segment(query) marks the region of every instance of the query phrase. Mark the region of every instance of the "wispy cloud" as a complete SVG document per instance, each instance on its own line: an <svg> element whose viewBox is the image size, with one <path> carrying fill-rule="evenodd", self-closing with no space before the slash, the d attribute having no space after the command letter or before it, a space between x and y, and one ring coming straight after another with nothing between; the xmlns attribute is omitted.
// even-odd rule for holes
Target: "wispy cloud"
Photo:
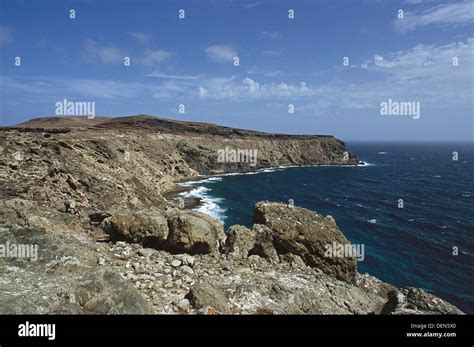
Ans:
<svg viewBox="0 0 474 347"><path fill-rule="evenodd" d="M112 63L123 63L125 57L131 57L131 64L137 64L147 66L154 66L170 58L172 54L170 52L163 50L154 50L149 48L145 48L142 54L137 53L132 55L127 51L111 45L104 45L92 39L87 39L83 46L83 56L89 61L107 64Z"/></svg>
<svg viewBox="0 0 474 347"><path fill-rule="evenodd" d="M244 9L249 9L254 8L261 5L261 3L259 2L255 2L253 3L248 3L243 6Z"/></svg>
<svg viewBox="0 0 474 347"><path fill-rule="evenodd" d="M358 66L371 72L370 77L362 82L348 78L340 82L336 79L330 82L321 83L308 75L304 81L296 81L286 73L267 71L255 68L250 76L231 76L206 78L202 76L165 74L157 70L148 76L157 78L140 81L130 81L52 78L40 77L31 78L9 77L2 76L0 81L6 92L21 96L23 101L44 103L65 98L84 100L109 100L113 102L127 100L141 102L146 100L183 98L187 100L198 100L238 102L258 102L281 103L289 102L297 104L299 110L311 113L332 112L336 110L376 109L382 100L393 99L415 101L441 109L445 107L471 106L472 100L472 79L474 38L470 38L463 42L454 42L442 45L427 44L419 44L410 49L387 53L378 52ZM455 56L460 64L453 67L452 60Z"/></svg>
<svg viewBox="0 0 474 347"><path fill-rule="evenodd" d="M276 40L280 38L281 36L280 32L275 31L261 30L259 32L260 36L266 39Z"/></svg>
<svg viewBox="0 0 474 347"><path fill-rule="evenodd" d="M260 68L256 66L253 66L247 71L248 75L259 75L267 77L278 77L291 75L292 74L283 73L282 71L278 70L269 70Z"/></svg>
<svg viewBox="0 0 474 347"><path fill-rule="evenodd" d="M128 35L135 39L140 43L143 44L147 44L151 38L150 35L144 33L138 32L128 32Z"/></svg>
<svg viewBox="0 0 474 347"><path fill-rule="evenodd" d="M444 26L452 26L472 24L474 21L474 14L473 2L469 0L466 1L449 3L445 4L439 4L434 6L426 7L413 11L408 11L404 13L404 19L395 19L394 22L395 27L398 32L405 33L422 27L435 25Z"/></svg>
<svg viewBox="0 0 474 347"><path fill-rule="evenodd" d="M13 42L13 38L11 32L12 31L10 28L3 26L0 25L0 46L6 45L7 44Z"/></svg>
<svg viewBox="0 0 474 347"><path fill-rule="evenodd" d="M234 46L229 44L220 44L218 45L213 45L206 48L205 47L205 52L208 56L211 59L217 62L222 63L231 62L238 54Z"/></svg>
<svg viewBox="0 0 474 347"><path fill-rule="evenodd" d="M196 80L200 78L202 76L196 75L178 75L162 73L157 71L155 71L150 74L146 75L148 77L154 77L162 79L182 80Z"/></svg>
<svg viewBox="0 0 474 347"><path fill-rule="evenodd" d="M0 82L8 88L8 92L15 93L22 96L23 101L43 103L49 103L66 98L73 100L91 100L115 102L126 100L138 100L143 101L148 99L161 98L172 98L182 94L192 95L191 87L186 84L169 81L159 84L136 81L131 81L111 80L51 77L38 76L25 78L2 76Z"/></svg>
<svg viewBox="0 0 474 347"><path fill-rule="evenodd" d="M270 100L293 99L310 109L312 104L319 113L325 106L329 109L371 109L379 106L380 101L389 98L420 101L424 104L438 107L449 106L470 106L472 99L472 79L474 38L470 38L463 42L454 42L443 45L417 45L410 49L383 54L378 53L357 67L372 71L371 78L362 82L348 79L337 83L337 81L322 83L313 80L291 83L283 81L270 83L261 81L262 76L280 80L287 75L276 71L273 73L253 67L247 72L253 77L224 79L213 79L201 82L198 87L198 93L203 99L254 100ZM460 64L454 67L452 63L455 56Z"/></svg>
<svg viewBox="0 0 474 347"><path fill-rule="evenodd" d="M84 49L84 55L88 61L97 61L103 63L116 63L122 61L126 55L125 53L120 51L118 48L108 45L103 45L92 39L87 39L84 43L83 47Z"/></svg>
<svg viewBox="0 0 474 347"><path fill-rule="evenodd" d="M163 50L154 50L147 48L145 51L144 56L138 59L139 63L146 66L150 66L158 64L166 60L171 57L171 53L167 51Z"/></svg>
<svg viewBox="0 0 474 347"><path fill-rule="evenodd" d="M290 84L282 82L278 83L259 83L248 77L247 77L239 81L233 80L231 81L223 79L215 79L208 81L203 85L199 85L199 95L201 98L216 99L231 99L236 100L255 99L290 98L308 96L314 92L307 87L306 83L302 82L299 84Z"/></svg>
<svg viewBox="0 0 474 347"><path fill-rule="evenodd" d="M265 55L274 56L279 56L281 55L281 51L279 50L265 50L261 52Z"/></svg>

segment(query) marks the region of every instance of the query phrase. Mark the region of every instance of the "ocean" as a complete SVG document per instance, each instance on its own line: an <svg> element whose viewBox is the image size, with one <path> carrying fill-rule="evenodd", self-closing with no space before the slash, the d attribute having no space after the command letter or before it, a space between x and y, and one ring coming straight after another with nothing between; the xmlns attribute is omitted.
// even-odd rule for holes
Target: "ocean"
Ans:
<svg viewBox="0 0 474 347"><path fill-rule="evenodd" d="M420 287L448 301L467 313L474 314L474 169L474 144L468 143L346 143L349 147L366 165L353 167L322 166L266 169L256 173L223 175L185 184L194 188L186 195L201 198L202 204L198 209L219 219L228 227L233 224L241 224L251 228L253 206L257 201L266 200L287 202L292 199L295 205L333 216L339 227L351 243L365 245L365 259L357 263L359 272L366 272L398 287Z"/></svg>

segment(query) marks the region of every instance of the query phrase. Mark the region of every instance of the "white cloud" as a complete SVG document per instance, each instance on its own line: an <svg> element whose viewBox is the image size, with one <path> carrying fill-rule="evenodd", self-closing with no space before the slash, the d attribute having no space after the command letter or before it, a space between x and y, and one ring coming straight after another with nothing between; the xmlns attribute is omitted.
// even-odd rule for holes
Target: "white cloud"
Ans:
<svg viewBox="0 0 474 347"><path fill-rule="evenodd" d="M199 89L199 97L202 98L206 98L208 94L208 93L206 89L200 86Z"/></svg>
<svg viewBox="0 0 474 347"><path fill-rule="evenodd" d="M281 51L277 50L266 50L262 51L263 54L273 56L279 56L281 55Z"/></svg>
<svg viewBox="0 0 474 347"><path fill-rule="evenodd" d="M462 2L443 4L433 6L410 12L408 11L404 13L404 19L395 19L394 24L397 31L404 33L423 27L433 25L451 26L472 24L474 22L473 5L472 1L468 0Z"/></svg>
<svg viewBox="0 0 474 347"><path fill-rule="evenodd" d="M161 73L157 71L155 71L150 74L146 75L148 77L154 77L162 79L182 80L196 80L200 78L200 76L196 75L176 75Z"/></svg>
<svg viewBox="0 0 474 347"><path fill-rule="evenodd" d="M354 108L365 108L379 100L390 97L399 99L419 101L424 104L438 107L451 106L469 106L472 102L472 92L473 88L472 73L474 66L472 54L474 50L474 38L469 38L464 42L454 42L443 45L426 45L420 44L408 50L394 52L383 55L375 54L373 58L365 62L360 67L379 74L377 79L361 83L337 86L328 86L327 95L337 93L345 105ZM453 57L458 58L459 66L453 66Z"/></svg>
<svg viewBox="0 0 474 347"><path fill-rule="evenodd" d="M71 79L42 77L40 76L27 78L13 77L5 77L1 76L0 81L9 91L15 95L21 95L26 102L50 103L67 98L73 100L98 101L110 101L119 103L125 100L137 100L141 101L159 98L172 98L182 95L192 95L194 92L194 88L186 84L169 81L160 84L139 82L139 81L106 80L90 79Z"/></svg>
<svg viewBox="0 0 474 347"><path fill-rule="evenodd" d="M11 34L11 29L4 26L0 26L0 46L1 46L5 45L13 41L13 38Z"/></svg>
<svg viewBox="0 0 474 347"><path fill-rule="evenodd" d="M101 45L96 41L92 39L87 39L84 44L84 54L87 59L92 61L97 60L102 63L115 63L123 61L124 57L126 54L122 52L118 49L112 46L105 46Z"/></svg>
<svg viewBox="0 0 474 347"><path fill-rule="evenodd" d="M142 44L146 44L148 43L150 39L150 35L144 33L136 32L128 32L128 36L129 35L135 39Z"/></svg>
<svg viewBox="0 0 474 347"><path fill-rule="evenodd" d="M422 0L406 0L403 2L411 5L417 5L422 3L424 1Z"/></svg>
<svg viewBox="0 0 474 347"><path fill-rule="evenodd" d="M147 66L153 66L166 60L171 56L170 52L163 50L153 50L149 48L145 48L143 55L136 54L132 55L126 51L110 45L102 45L92 39L87 39L84 44L83 56L89 61L93 61L107 64L110 63L123 63L125 57L131 57L131 64L137 64Z"/></svg>
<svg viewBox="0 0 474 347"><path fill-rule="evenodd" d="M244 5L243 8L248 9L254 8L262 4L259 2L255 2L253 3L249 3Z"/></svg>
<svg viewBox="0 0 474 347"><path fill-rule="evenodd" d="M139 63L146 66L150 66L155 65L164 61L168 59L171 55L171 53L164 50L154 50L147 48L146 49L143 57L138 59Z"/></svg>
<svg viewBox="0 0 474 347"><path fill-rule="evenodd" d="M320 113L326 111L330 114L339 109L377 109L380 102L389 98L408 101L420 101L423 108L428 105L441 109L454 110L458 107L471 107L473 85L472 78L473 64L474 38L470 38L463 42L454 42L442 45L417 45L410 49L387 53L378 52L362 64L370 73L365 74L371 79L351 81L349 76L340 82L337 78L330 82L322 83L311 79L308 84L303 81L284 80L290 76L282 73L271 79L275 82L268 82L268 76L260 75L218 77L206 78L202 76L172 75L157 72L150 74L158 78L141 81L125 81L82 79L57 79L41 77L29 78L0 76L2 86L6 92L21 96L27 102L50 102L64 98L83 100L111 100L116 103L132 99L140 102L160 98L173 98L180 97L190 100L197 99L208 101L232 101L284 103L290 100L298 105L298 110ZM456 56L460 64L453 67L452 58ZM267 73L263 70L254 69L260 73Z"/></svg>
<svg viewBox="0 0 474 347"><path fill-rule="evenodd" d="M220 63L223 63L233 61L234 57L236 57L238 54L236 50L232 45L226 44L223 44L219 45L213 45L206 48L205 51L209 58Z"/></svg>
<svg viewBox="0 0 474 347"><path fill-rule="evenodd" d="M289 84L284 82L276 83L260 83L248 77L247 77L239 81L234 78L228 79L224 78L207 80L204 85L199 86L199 95L201 98L216 99L230 99L237 100L260 99L283 98L291 98L309 96L315 92L307 87L306 83L302 82L298 84Z"/></svg>
<svg viewBox="0 0 474 347"><path fill-rule="evenodd" d="M390 98L404 100L420 101L424 105L429 105L440 108L445 107L471 106L473 85L472 78L473 65L474 37L462 42L455 42L443 45L417 45L410 49L383 54L377 54L359 66L372 72L370 80L352 82L346 79L342 82L328 82L319 84L315 81L309 85L304 82L296 83L283 82L273 83L263 82L256 77L261 76L267 77L264 70L253 68L249 70L250 77L239 79L235 77L228 79L210 79L199 83L199 96L204 99L253 100L280 100L285 98L298 101L299 105L313 105L319 112L326 107L330 109L344 108L349 109L370 109L378 106L381 101ZM453 67L453 57L457 57L459 65ZM282 78L285 74L277 74L278 78Z"/></svg>
<svg viewBox="0 0 474 347"><path fill-rule="evenodd" d="M280 38L281 36L281 34L279 32L275 31L270 31L263 30L259 31L259 33L263 38L268 39L275 40Z"/></svg>
<svg viewBox="0 0 474 347"><path fill-rule="evenodd" d="M425 44L419 44L408 50L399 51L388 54L384 57L378 54L374 54L374 59L366 61L368 69L384 72L392 76L393 79L401 80L414 79L431 79L442 76L449 81L453 76L457 76L459 71L465 73L465 80L469 80L473 77L468 68L472 68L473 62L472 54L474 47L474 38L469 38L464 42L455 42L443 45ZM452 61L455 56L459 62L459 66L453 68Z"/></svg>
<svg viewBox="0 0 474 347"><path fill-rule="evenodd" d="M256 66L252 66L249 70L248 68L247 74L252 76L253 75L259 75L267 77L276 77L287 76L290 74L284 74L282 71L278 70L268 70L260 68Z"/></svg>

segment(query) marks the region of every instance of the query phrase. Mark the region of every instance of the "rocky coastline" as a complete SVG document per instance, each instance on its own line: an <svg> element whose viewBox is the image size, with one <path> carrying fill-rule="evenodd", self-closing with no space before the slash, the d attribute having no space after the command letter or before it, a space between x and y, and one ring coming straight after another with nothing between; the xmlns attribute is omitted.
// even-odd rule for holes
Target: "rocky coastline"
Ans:
<svg viewBox="0 0 474 347"><path fill-rule="evenodd" d="M342 142L331 136L298 136L262 133L201 123L182 122L147 116L90 119L71 117L35 119L19 126L0 129L0 245L37 245L38 259L7 255L0 258L0 314L374 314L463 314L456 307L418 288L396 288L372 276L358 273L356 257L326 257L325 245L335 242L347 244L347 240L334 219L300 207L277 202L261 201L254 206L252 229L236 224L226 230L215 218L193 210L193 203L180 205L175 198L185 188L177 188L176 182L229 172L246 172L269 167L297 165L356 165L359 161ZM247 163L224 163L216 161L216 151L225 147L258 149L258 162L254 168Z"/></svg>

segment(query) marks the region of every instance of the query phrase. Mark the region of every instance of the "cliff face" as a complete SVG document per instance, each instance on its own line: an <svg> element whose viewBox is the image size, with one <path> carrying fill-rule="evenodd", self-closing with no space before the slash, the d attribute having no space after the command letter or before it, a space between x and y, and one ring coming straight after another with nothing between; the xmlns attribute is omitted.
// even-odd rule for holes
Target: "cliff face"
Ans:
<svg viewBox="0 0 474 347"><path fill-rule="evenodd" d="M410 288L399 290L370 276L357 274L355 258L325 259L324 246L329 242L347 243L333 218L303 209L265 202L255 205L254 227L250 230L242 226L232 226L226 233L219 222L198 212L180 209L163 195L176 187L174 181L192 178L200 174L249 171L272 166L332 164L355 164L359 161L340 141L330 136L297 136L270 134L200 123L190 123L140 116L112 119L44 118L0 130L0 244L26 243L39 245L37 262L16 257L0 257L0 313L215 313L462 313L454 307L418 289ZM232 149L256 153L255 165L250 161L219 160L218 154L223 151L232 159ZM14 292L17 304L12 307L10 294ZM37 283L49 283L45 288Z"/></svg>
<svg viewBox="0 0 474 347"><path fill-rule="evenodd" d="M76 213L83 213L87 210L107 210L119 207L137 209L149 206L165 206L166 202L162 197L163 193L174 188L174 182L204 174L251 171L266 167L296 165L329 164L355 164L358 160L348 150L342 142L330 136L299 136L277 135L241 130L205 124L170 121L149 117L134 117L92 120L83 119L84 123L78 122L77 117L63 118L50 118L35 120L13 128L3 128L0 134L2 180L1 185L3 197L26 197L39 202L46 207L55 209L64 201L74 201ZM219 159L219 152L236 153L240 151L255 154L254 158L243 156L239 162L231 155Z"/></svg>

